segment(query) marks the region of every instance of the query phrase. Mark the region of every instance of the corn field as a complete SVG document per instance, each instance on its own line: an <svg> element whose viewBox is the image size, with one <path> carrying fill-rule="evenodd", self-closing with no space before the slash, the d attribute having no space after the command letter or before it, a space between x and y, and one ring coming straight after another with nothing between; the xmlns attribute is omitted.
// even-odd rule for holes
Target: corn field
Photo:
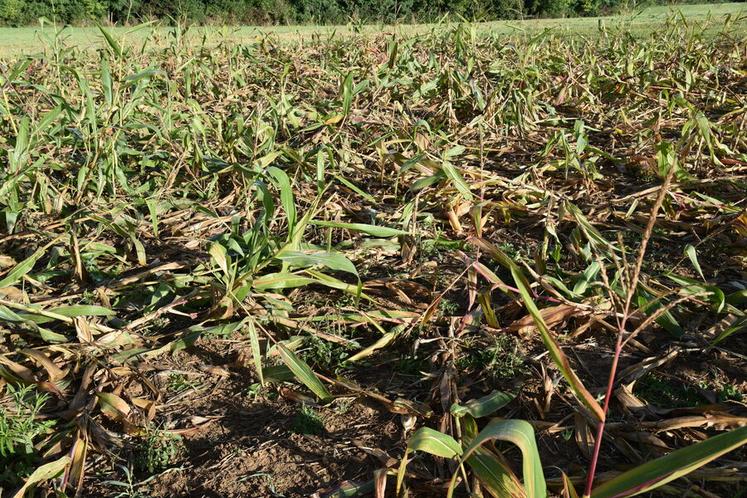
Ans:
<svg viewBox="0 0 747 498"><path fill-rule="evenodd" d="M697 23L676 17L644 34L610 23L583 37L547 31L492 35L467 24L440 26L419 34L320 35L297 41L266 36L243 46L196 36L182 26L134 45L102 28L103 49L85 51L66 44L64 29L47 38L43 54L0 60L0 484L3 496L228 496L487 496L501 497L747 496L747 346L747 17Z"/></svg>

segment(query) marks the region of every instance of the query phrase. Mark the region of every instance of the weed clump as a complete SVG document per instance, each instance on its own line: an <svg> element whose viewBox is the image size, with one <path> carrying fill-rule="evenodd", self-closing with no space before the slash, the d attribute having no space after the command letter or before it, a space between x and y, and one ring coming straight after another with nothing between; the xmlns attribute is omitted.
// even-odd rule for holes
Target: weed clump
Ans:
<svg viewBox="0 0 747 498"><path fill-rule="evenodd" d="M35 447L53 428L57 423L53 420L43 420L38 417L50 397L45 393L40 393L32 386L19 386L7 383L6 390L9 396L4 399L0 409L0 485L11 487L17 486L21 480L33 471L40 458L39 450Z"/></svg>
<svg viewBox="0 0 747 498"><path fill-rule="evenodd" d="M135 455L135 469L150 474L162 471L176 464L185 453L185 449L182 437L169 431L151 427L142 438Z"/></svg>
<svg viewBox="0 0 747 498"><path fill-rule="evenodd" d="M515 336L507 334L500 334L492 337L486 341L481 341L464 347L456 362L458 368L468 372L477 372L486 376L493 381L507 380L522 376L526 372L524 356L521 351L519 340Z"/></svg>
<svg viewBox="0 0 747 498"><path fill-rule="evenodd" d="M309 435L320 436L325 433L325 429L324 422L320 415L311 407L304 403L292 419L290 428L291 432L302 435Z"/></svg>

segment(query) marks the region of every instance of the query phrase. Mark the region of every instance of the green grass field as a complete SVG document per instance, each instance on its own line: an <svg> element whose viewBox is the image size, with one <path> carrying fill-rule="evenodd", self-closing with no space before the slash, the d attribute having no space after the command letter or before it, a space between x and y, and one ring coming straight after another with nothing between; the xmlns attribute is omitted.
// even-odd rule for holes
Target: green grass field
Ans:
<svg viewBox="0 0 747 498"><path fill-rule="evenodd" d="M747 6L743 3L727 3L721 4L685 5L675 7L665 6L651 7L622 16L514 21L497 21L476 24L477 30L483 33L502 34L549 29L557 31L581 34L589 34L596 31L601 21L612 27L618 26L633 32L648 32L661 25L672 13L679 12L690 22L702 23L707 26L718 25L729 16L742 26L742 30L747 29L747 23L744 19L747 14ZM346 35L352 33L351 26L283 26L263 27L241 26L227 27L201 27L193 29L193 36L206 36L211 39L239 43L253 42L267 35L276 35L282 38L309 37L315 34L330 35ZM54 34L54 28L48 27L0 28L0 56L19 54L29 54L41 51L50 43L49 37ZM143 42L149 35L166 43L170 29L165 27L148 26L139 28L121 27L111 28L112 33L134 44ZM67 44L87 48L100 47L103 39L97 27L77 27L64 30L64 37ZM389 32L403 34L421 33L439 27L433 24L417 25L367 25L362 28L363 33Z"/></svg>

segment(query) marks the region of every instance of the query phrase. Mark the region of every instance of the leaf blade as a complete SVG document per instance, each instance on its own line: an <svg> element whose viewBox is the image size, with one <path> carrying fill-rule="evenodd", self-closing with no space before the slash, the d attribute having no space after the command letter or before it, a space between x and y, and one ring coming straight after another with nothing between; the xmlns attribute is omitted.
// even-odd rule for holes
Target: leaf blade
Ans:
<svg viewBox="0 0 747 498"><path fill-rule="evenodd" d="M674 451L664 456L643 464L620 475L596 487L592 492L592 498L608 498L628 496L634 496L655 489L691 472L726 453L735 449L747 443L747 426L732 431L712 437L701 442Z"/></svg>
<svg viewBox="0 0 747 498"><path fill-rule="evenodd" d="M283 361L293 373L295 377L313 392L323 402L329 400L332 396L307 364L291 351L281 344L277 345Z"/></svg>
<svg viewBox="0 0 747 498"><path fill-rule="evenodd" d="M467 459L484 444L489 441L496 439L513 443L521 450L524 484L527 496L535 498L547 497L547 490L541 462L534 434L534 430L530 423L523 420L507 420L495 419L488 424L471 442L464 450L464 458Z"/></svg>

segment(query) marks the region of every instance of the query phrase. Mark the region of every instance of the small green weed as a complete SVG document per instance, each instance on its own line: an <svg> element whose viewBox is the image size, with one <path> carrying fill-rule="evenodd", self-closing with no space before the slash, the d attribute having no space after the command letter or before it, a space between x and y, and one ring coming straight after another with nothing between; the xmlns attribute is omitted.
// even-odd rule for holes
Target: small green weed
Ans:
<svg viewBox="0 0 747 498"><path fill-rule="evenodd" d="M395 362L395 371L403 375L409 375L420 376L422 372L427 372L431 369L429 363L426 358L414 356L402 356Z"/></svg>
<svg viewBox="0 0 747 498"><path fill-rule="evenodd" d="M307 346L300 356L313 367L331 371L337 370L340 366L350 355L351 348L345 345L323 340L315 336L309 336L306 342Z"/></svg>
<svg viewBox="0 0 747 498"><path fill-rule="evenodd" d="M103 481L105 485L111 486L121 491L112 495L112 498L149 498L149 495L138 490L138 488L147 483L152 477L142 482L137 482L134 475L133 468L121 465L120 466L124 475L124 480L113 480Z"/></svg>
<svg viewBox="0 0 747 498"><path fill-rule="evenodd" d="M349 412L352 407L354 402L354 398L337 398L334 403L334 411L338 414L345 414Z"/></svg>
<svg viewBox="0 0 747 498"><path fill-rule="evenodd" d="M718 394L718 398L719 402L730 401L728 400L740 402L744 399L744 395L736 385L732 384L726 384L719 390Z"/></svg>
<svg viewBox="0 0 747 498"><path fill-rule="evenodd" d="M518 339L511 335L504 334L493 337L492 344L484 345L476 344L467 346L456 362L459 369L475 371L481 370L494 380L501 379L512 379L524 372L524 359L520 351Z"/></svg>
<svg viewBox="0 0 747 498"><path fill-rule="evenodd" d="M325 431L324 422L318 413L312 408L305 404L304 404L292 420L291 427L291 431L297 434L308 435L323 435Z"/></svg>
<svg viewBox="0 0 747 498"><path fill-rule="evenodd" d="M264 400L271 401L276 400L278 396L278 392L269 385L263 387L260 383L256 382L249 385L244 392L247 397L251 400Z"/></svg>
<svg viewBox="0 0 747 498"><path fill-rule="evenodd" d="M54 425L54 421L41 421L36 418L48 400L48 395L36 391L33 386L18 387L8 384L6 388L9 395L10 406L0 406L0 469L0 485L16 486L20 480L34 470L35 465L38 455L35 446L43 436L47 434Z"/></svg>
<svg viewBox="0 0 747 498"><path fill-rule="evenodd" d="M460 250L464 249L465 243L461 240L451 240L438 236L434 239L425 239L421 241L421 251L424 256L431 257L443 252L450 252L456 250Z"/></svg>
<svg viewBox="0 0 747 498"><path fill-rule="evenodd" d="M439 304L439 310L442 316L453 316L457 314L459 310L459 304L445 297L444 297Z"/></svg>
<svg viewBox="0 0 747 498"><path fill-rule="evenodd" d="M183 454L185 450L181 436L172 433L168 431L150 427L139 447L135 461L137 470L146 471L151 474L164 470L175 464Z"/></svg>
<svg viewBox="0 0 747 498"><path fill-rule="evenodd" d="M168 388L171 392L176 393L180 393L188 390L193 389L199 386L199 382L196 381L183 374L178 373L174 373L169 376L168 384Z"/></svg>
<svg viewBox="0 0 747 498"><path fill-rule="evenodd" d="M641 378L636 384L635 389L635 394L647 401L664 408L671 408L693 406L704 403L705 401L696 390L684 384L668 379L664 376L655 373L651 373Z"/></svg>

